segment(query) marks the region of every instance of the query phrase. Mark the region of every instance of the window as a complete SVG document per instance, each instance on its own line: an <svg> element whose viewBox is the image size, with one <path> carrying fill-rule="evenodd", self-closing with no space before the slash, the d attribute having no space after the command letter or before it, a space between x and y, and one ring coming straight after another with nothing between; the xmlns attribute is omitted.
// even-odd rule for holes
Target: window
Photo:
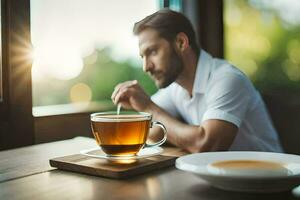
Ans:
<svg viewBox="0 0 300 200"><path fill-rule="evenodd" d="M265 93L271 93L276 90L285 91L292 93L300 90L300 21L298 16L300 11L300 2L296 0L276 0L272 1L250 0L225 0L225 13L224 17L225 27L225 57L247 74L261 91Z"/></svg>
<svg viewBox="0 0 300 200"><path fill-rule="evenodd" d="M33 55L32 80L33 102L33 114L35 118L35 136L36 142L43 142L83 135L90 136L89 117L89 112L101 111L115 109L110 98L112 91L117 84L124 81L137 79L149 94L153 94L157 89L152 81L142 70L142 61L139 57L137 38L133 36L132 29L135 22L159 9L159 1L149 0L132 0L124 1L114 0L110 1L102 0L56 0L31 0L31 38L34 51Z"/></svg>
<svg viewBox="0 0 300 200"><path fill-rule="evenodd" d="M110 97L114 87L119 83L128 80L137 79L144 87L149 94L155 93L156 89L154 84L147 75L142 72L142 63L139 57L137 39L133 36L132 29L135 22L159 9L159 1L147 0L131 0L125 1L113 0L109 1L103 0L64 0L60 1L46 0L31 0L31 35L34 52L34 58L32 70L33 106L33 112L34 116L40 116L57 114L76 113L92 110L113 109Z"/></svg>

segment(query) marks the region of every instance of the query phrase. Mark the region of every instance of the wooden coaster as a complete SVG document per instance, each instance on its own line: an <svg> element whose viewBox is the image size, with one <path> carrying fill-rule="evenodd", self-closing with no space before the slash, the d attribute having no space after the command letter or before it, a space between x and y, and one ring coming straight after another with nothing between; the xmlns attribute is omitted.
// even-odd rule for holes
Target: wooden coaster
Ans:
<svg viewBox="0 0 300 200"><path fill-rule="evenodd" d="M136 175L159 169L166 167L173 166L177 157L186 153L176 148L168 147L164 149L163 155L158 155L151 157L136 160L114 161L110 161L105 159L101 159L93 158L78 154L56 158L50 159L50 165L59 169L64 170L81 173L92 175L119 179L132 177Z"/></svg>

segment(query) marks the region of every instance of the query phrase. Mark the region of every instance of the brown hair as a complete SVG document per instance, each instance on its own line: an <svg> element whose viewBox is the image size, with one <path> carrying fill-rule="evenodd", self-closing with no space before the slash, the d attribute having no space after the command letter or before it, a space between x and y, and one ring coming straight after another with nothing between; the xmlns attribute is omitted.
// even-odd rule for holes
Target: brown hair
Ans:
<svg viewBox="0 0 300 200"><path fill-rule="evenodd" d="M159 34L162 37L170 42L174 41L178 33L182 32L186 34L189 40L190 45L194 52L197 54L200 52L199 47L196 41L195 31L194 31L191 23L183 14L167 9L162 9L146 17L140 21L134 24L133 32L136 36L137 35L147 28L151 28L156 30Z"/></svg>

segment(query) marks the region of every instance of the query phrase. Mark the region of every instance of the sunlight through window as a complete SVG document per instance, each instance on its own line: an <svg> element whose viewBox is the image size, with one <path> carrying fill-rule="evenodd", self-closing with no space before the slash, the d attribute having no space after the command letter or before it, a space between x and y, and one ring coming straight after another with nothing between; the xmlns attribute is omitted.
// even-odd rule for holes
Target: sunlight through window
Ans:
<svg viewBox="0 0 300 200"><path fill-rule="evenodd" d="M132 79L137 79L147 86L148 93L154 93L156 89L149 78L142 73L141 63L138 53L138 48L137 39L133 36L132 29L135 22L158 10L159 5L159 1L149 0L131 0L125 1L113 0L109 1L103 0L31 0L31 32L33 48L34 48L32 73L33 85L33 106L41 106L61 104L70 104L83 101L93 102L94 101L100 101L109 99L115 85L119 82Z"/></svg>

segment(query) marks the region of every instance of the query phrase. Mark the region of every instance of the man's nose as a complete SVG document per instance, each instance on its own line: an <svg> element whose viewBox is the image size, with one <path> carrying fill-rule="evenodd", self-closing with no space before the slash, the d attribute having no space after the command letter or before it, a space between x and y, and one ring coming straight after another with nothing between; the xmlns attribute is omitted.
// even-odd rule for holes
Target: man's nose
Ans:
<svg viewBox="0 0 300 200"><path fill-rule="evenodd" d="M144 57L143 60L143 71L146 72L151 72L154 66L154 64L148 59Z"/></svg>

